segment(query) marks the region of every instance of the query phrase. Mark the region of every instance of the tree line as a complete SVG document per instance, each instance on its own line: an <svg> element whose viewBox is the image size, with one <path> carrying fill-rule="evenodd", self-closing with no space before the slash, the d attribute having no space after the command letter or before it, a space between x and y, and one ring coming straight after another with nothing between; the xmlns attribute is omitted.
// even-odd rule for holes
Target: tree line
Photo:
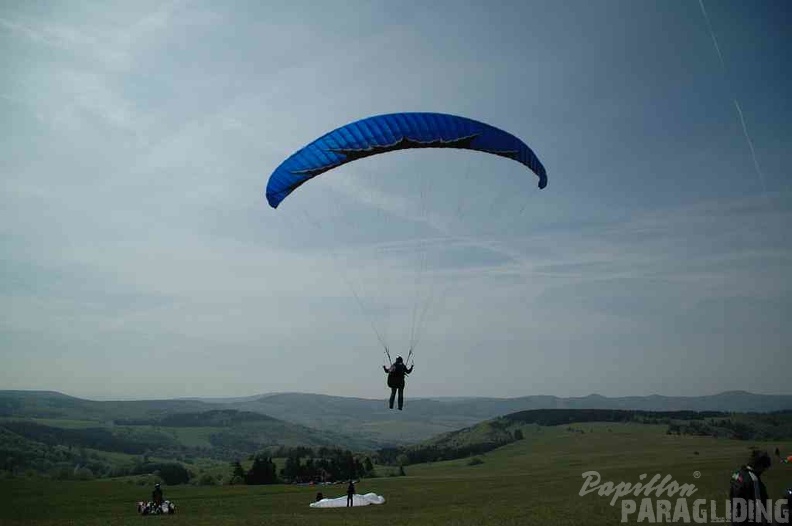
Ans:
<svg viewBox="0 0 792 526"><path fill-rule="evenodd" d="M292 483L312 483L333 482L377 476L370 456L356 454L349 450L339 448L323 447L316 449L305 447L286 448L281 446L275 452L279 458L285 458L285 466L278 471L272 457L264 452L252 456L253 463L246 472L238 460L231 463L232 473L232 483L259 484Z"/></svg>

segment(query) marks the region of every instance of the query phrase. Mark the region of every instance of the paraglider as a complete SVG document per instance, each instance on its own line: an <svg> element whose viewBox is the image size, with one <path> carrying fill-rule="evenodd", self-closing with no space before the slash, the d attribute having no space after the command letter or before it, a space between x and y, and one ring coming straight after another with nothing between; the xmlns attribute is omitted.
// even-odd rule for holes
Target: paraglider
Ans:
<svg viewBox="0 0 792 526"><path fill-rule="evenodd" d="M266 196L270 205L275 208L298 187L314 177L339 166L362 158L392 151L419 148L451 148L475 150L512 159L526 166L539 177L539 189L547 185L547 175L544 167L531 149L520 139L509 133L484 123L463 117L438 113L396 113L370 117L345 125L322 136L297 151L280 164L270 176L266 190Z"/></svg>
<svg viewBox="0 0 792 526"><path fill-rule="evenodd" d="M511 159L527 167L538 177L538 187L542 190L547 184L546 169L528 145L512 134L485 123L464 117L440 113L408 112L372 116L347 124L325 134L309 143L282 161L269 177L266 188L266 197L270 206L275 208L300 186L319 175L348 163L364 158L398 150L440 148L473 150ZM392 389L389 404L391 410L394 405L394 399L398 391L398 410L403 408L404 375L412 372L412 365L408 368L405 363L400 362L383 368L388 375L388 386ZM412 355L417 340L415 326L417 317L414 309L412 334L407 363ZM387 344L372 323L374 329L390 363L390 357ZM362 302L354 288L350 285L353 294L361 309L365 312Z"/></svg>

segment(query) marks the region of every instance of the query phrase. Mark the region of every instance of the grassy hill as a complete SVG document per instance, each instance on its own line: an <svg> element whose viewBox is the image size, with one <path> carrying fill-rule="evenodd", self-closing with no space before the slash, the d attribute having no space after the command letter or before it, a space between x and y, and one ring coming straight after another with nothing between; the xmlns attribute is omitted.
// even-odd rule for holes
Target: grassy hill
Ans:
<svg viewBox="0 0 792 526"><path fill-rule="evenodd" d="M207 462L211 469L235 459L243 459L262 451L273 451L281 447L335 447L372 454L376 449L379 462L395 466L474 456L519 440L519 435L538 427L597 421L663 424L667 433L753 440L782 440L792 436L790 412L744 414L683 411L648 412L644 410L593 409L544 409L514 412L494 418L482 416L511 405L524 403L524 399L500 400L474 399L412 400L404 412L387 410L382 401L303 394L280 394L240 399L225 403L190 400L168 400L113 402L89 401L52 392L0 391L0 471L10 473L33 472L61 478L95 478L150 472L151 462L176 462L198 478L206 466L198 465ZM277 417L287 415L291 422Z"/></svg>
<svg viewBox="0 0 792 526"><path fill-rule="evenodd" d="M406 465L470 457L488 452L498 448L525 439L526 434L533 434L546 428L565 427L585 435L585 424L590 423L636 424L663 428L668 435L688 435L748 441L792 440L792 410L768 414L758 413L736 414L732 413L683 411L669 411L659 412L601 409L547 409L517 412L438 436L418 444L382 449L377 453L380 463Z"/></svg>
<svg viewBox="0 0 792 526"><path fill-rule="evenodd" d="M291 485L253 486L166 486L164 495L178 505L178 514L167 518L169 523L200 526L261 525L293 526L306 524L323 525L355 524L365 525L521 525L564 526L618 524L621 518L621 504L609 505L610 498L591 493L580 497L584 471L598 471L603 481L636 482L641 474L671 476L676 482L696 485L695 498L723 502L732 470L743 463L751 447L792 451L792 441L770 442L751 442L705 437L668 434L666 424L641 424L630 422L587 422L545 426L523 422L524 438L479 456L480 463L471 463L469 458L407 466L407 476L364 479L357 484L358 493L375 492L386 497L386 505L361 508L318 510L307 507L318 489L330 497L343 495L345 486L314 487ZM107 481L60 481L18 478L0 481L0 492L8 498L0 509L0 521L3 525L62 526L72 524L121 526L141 524L133 503L147 497L150 489L123 479ZM792 465L775 464L763 477L772 498L777 498L792 480Z"/></svg>

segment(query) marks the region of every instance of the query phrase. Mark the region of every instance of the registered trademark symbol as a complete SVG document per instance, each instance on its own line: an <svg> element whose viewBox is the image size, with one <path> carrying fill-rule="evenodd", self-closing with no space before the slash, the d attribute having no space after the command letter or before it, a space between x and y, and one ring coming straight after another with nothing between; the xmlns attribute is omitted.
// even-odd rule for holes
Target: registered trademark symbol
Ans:
<svg viewBox="0 0 792 526"><path fill-rule="evenodd" d="M697 479L701 477L701 473L698 471L694 471L693 476Z"/></svg>

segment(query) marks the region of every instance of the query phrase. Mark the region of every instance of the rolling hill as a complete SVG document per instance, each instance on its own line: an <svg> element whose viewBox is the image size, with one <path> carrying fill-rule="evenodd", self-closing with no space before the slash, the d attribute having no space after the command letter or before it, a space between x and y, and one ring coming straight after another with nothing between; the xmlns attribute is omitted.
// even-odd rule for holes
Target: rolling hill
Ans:
<svg viewBox="0 0 792 526"><path fill-rule="evenodd" d="M268 394L223 405L249 411L260 412L281 419L320 429L339 430L385 445L407 444L419 442L439 434L463 428L488 419L521 411L541 409L610 409L660 411L768 412L792 409L792 395L764 395L735 391L700 397L670 397L660 396L609 398L597 395L573 398L562 398L550 396L531 396L516 398L461 398L409 399L403 412L390 411L385 400L376 400L301 393L282 393Z"/></svg>
<svg viewBox="0 0 792 526"><path fill-rule="evenodd" d="M408 399L404 412L388 410L384 399L378 400L300 393L275 393L234 399L190 399L123 401L91 401L49 391L0 391L0 418L49 420L81 422L84 428L89 424L114 425L143 424L163 427L175 415L207 415L214 411L238 411L244 414L267 415L271 420L256 424L274 429L276 422L284 436L290 435L289 444L302 435L307 442L312 433L348 447L371 448L418 443L440 434L464 428L489 419L521 411L543 409L610 409L656 411L768 412L792 409L792 395L765 395L736 391L701 397L672 397L658 396L611 398L595 395L572 398L533 396L503 399L493 398L462 398ZM300 431L287 427L286 423L299 426ZM270 433L270 440L277 442L279 437Z"/></svg>

